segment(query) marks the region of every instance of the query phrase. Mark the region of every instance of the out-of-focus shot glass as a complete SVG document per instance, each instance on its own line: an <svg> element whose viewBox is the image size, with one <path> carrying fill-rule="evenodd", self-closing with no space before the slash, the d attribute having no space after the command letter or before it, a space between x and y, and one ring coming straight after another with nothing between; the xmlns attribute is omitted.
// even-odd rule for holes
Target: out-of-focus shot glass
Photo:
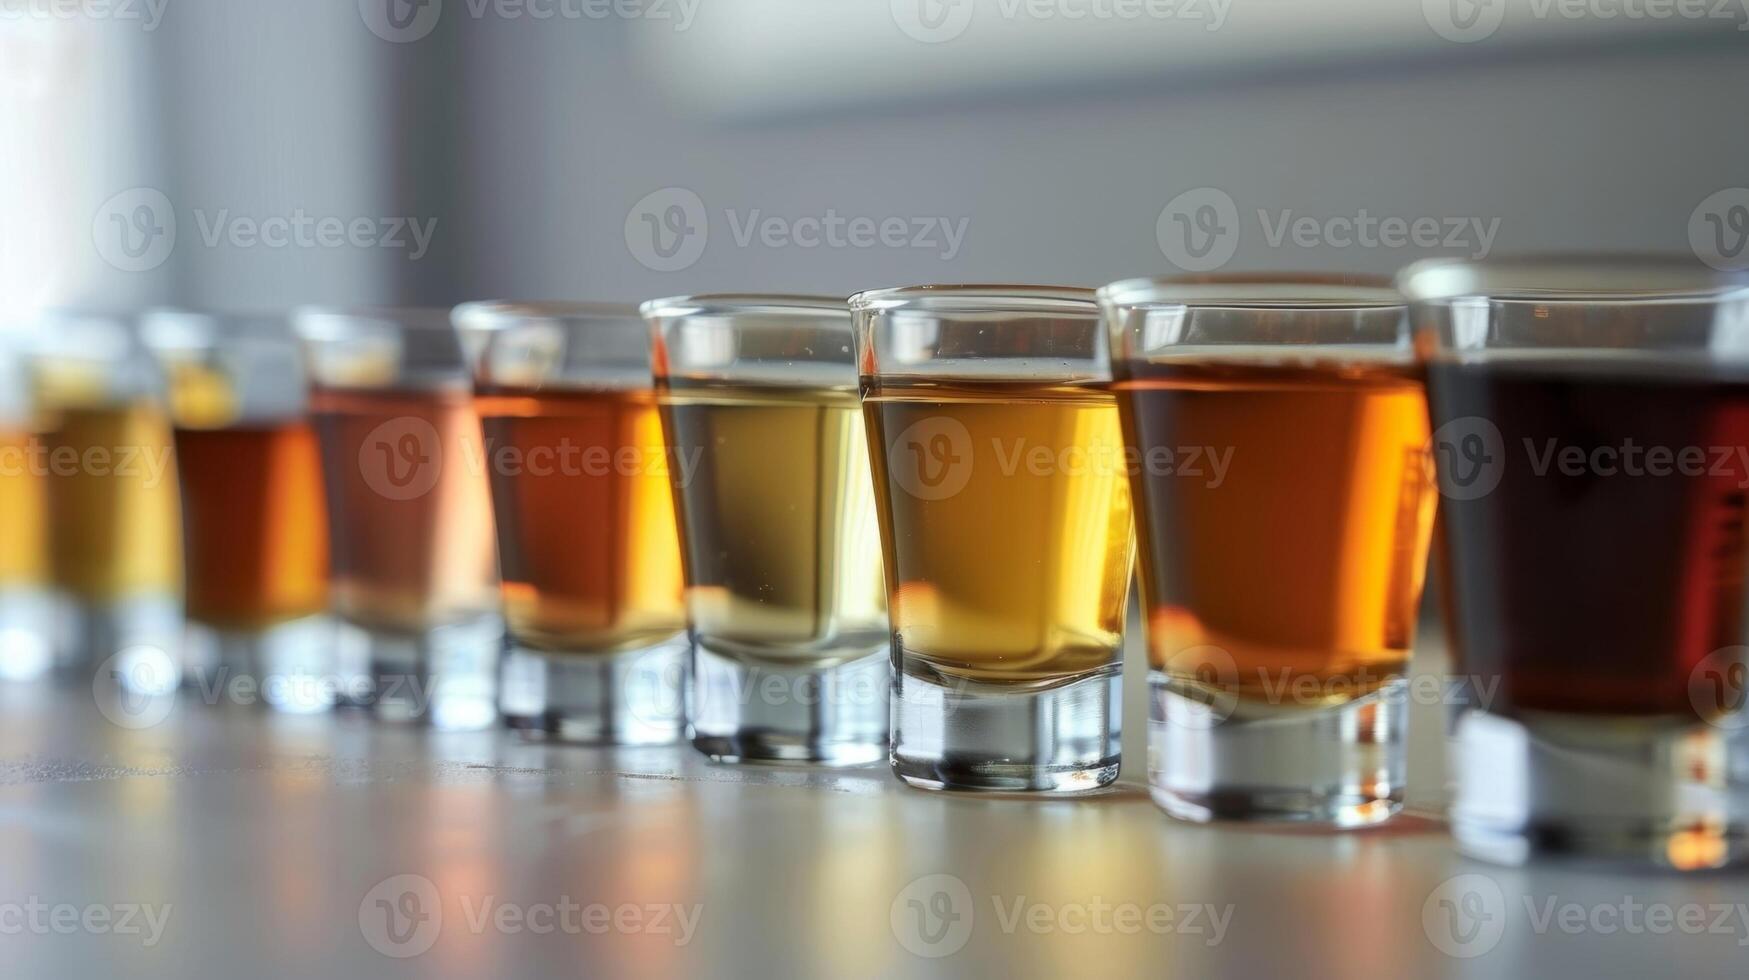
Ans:
<svg viewBox="0 0 1749 980"><path fill-rule="evenodd" d="M913 787L1069 792L1094 788L1114 780L1119 768L1122 637L1134 552L1131 505L1103 332L1092 290L1018 286L934 286L864 292L853 298L864 414L873 455L891 614L894 661L891 765Z"/></svg>
<svg viewBox="0 0 1749 980"><path fill-rule="evenodd" d="M1512 865L1540 856L1689 870L1743 861L1749 836L1749 663L1744 607L1749 527L1749 275L1717 271L1685 258L1595 256L1416 264L1400 274L1399 286L1410 301L1418 351L1426 360L1442 512L1439 553L1455 675L1467 697L1455 713L1450 738L1451 830L1461 851L1478 858Z"/></svg>
<svg viewBox="0 0 1749 980"><path fill-rule="evenodd" d="M1309 278L1140 279L1107 285L1099 294L1110 331L1114 386L1131 457L1149 652L1149 781L1154 800L1171 815L1188 820L1280 820L1354 826L1384 821L1402 807L1408 666L1436 501L1427 454L1428 428L1423 382L1410 345L1402 299L1384 282Z"/></svg>
<svg viewBox="0 0 1749 980"><path fill-rule="evenodd" d="M31 680L45 675L54 664L50 640L54 626L46 531L45 463L36 430L36 416L32 409L23 351L23 326L0 330L0 525L6 529L0 536L0 681Z"/></svg>
<svg viewBox="0 0 1749 980"><path fill-rule="evenodd" d="M673 742L683 726L681 691L687 645L680 552L669 471L651 373L649 331L636 308L569 304L474 303L457 308L453 320L475 352L476 404L482 421L497 529L505 616L511 640L501 677L500 707L510 726L567 740L635 745Z"/></svg>
<svg viewBox="0 0 1749 980"><path fill-rule="evenodd" d="M319 451L307 414L308 394L300 347L286 317L160 310L142 316L142 336L160 363L167 387L182 508L186 634L182 660L191 680L209 697L246 696L287 712L316 712L332 707L337 694L332 623L327 615L328 533Z"/></svg>
<svg viewBox="0 0 1749 980"><path fill-rule="evenodd" d="M888 624L868 454L858 408L849 314L841 300L810 297L739 295L660 299L641 307L651 327L655 373L681 538L692 654L686 718L693 745L719 761L819 762L843 765L877 762L887 752Z"/></svg>
<svg viewBox="0 0 1749 980"><path fill-rule="evenodd" d="M33 400L42 429L38 440L48 514L47 531L50 576L61 606L55 641L59 665L79 675L126 655L129 662L108 668L126 688L164 694L179 686L182 621L182 573L178 495L169 421L163 398L162 378L131 317L67 313L47 316L35 332L30 374Z"/></svg>
<svg viewBox="0 0 1749 980"><path fill-rule="evenodd" d="M294 320L305 347L312 384L311 409L321 453L330 529L331 610L340 621L338 655L343 699L369 706L379 718L457 729L488 727L496 721L497 676L503 637L492 512L479 419L474 406L470 364L447 309L302 310Z"/></svg>

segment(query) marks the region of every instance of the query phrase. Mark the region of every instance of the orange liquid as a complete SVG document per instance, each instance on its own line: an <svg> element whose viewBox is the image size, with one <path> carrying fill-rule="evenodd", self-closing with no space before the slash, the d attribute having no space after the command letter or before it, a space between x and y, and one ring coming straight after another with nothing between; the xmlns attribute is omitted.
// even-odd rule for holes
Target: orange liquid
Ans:
<svg viewBox="0 0 1749 980"><path fill-rule="evenodd" d="M583 391L559 393L496 389L476 399L487 441L501 556L506 619L517 642L541 650L603 652L646 646L678 634L685 628L680 550L660 418L653 393L646 391Z"/></svg>
<svg viewBox="0 0 1749 980"><path fill-rule="evenodd" d="M328 541L320 462L314 433L306 423L298 422L274 427L176 431L175 442L183 500L187 614L193 619L223 628L249 629L320 613L327 601Z"/></svg>
<svg viewBox="0 0 1749 980"><path fill-rule="evenodd" d="M32 455L35 439L29 432L0 430L0 525L7 529L0 536L0 586L44 585L48 572L44 529L46 513L39 457Z"/></svg>
<svg viewBox="0 0 1749 980"><path fill-rule="evenodd" d="M416 632L494 612L498 606L495 543L478 419L469 390L446 388L422 391L320 389L312 394L312 415L321 446L331 528L332 608L350 621L375 630Z"/></svg>
<svg viewBox="0 0 1749 980"><path fill-rule="evenodd" d="M1242 696L1263 694L1271 684L1317 682L1307 693L1340 701L1363 695L1401 672L1408 659L1436 501L1426 449L1430 438L1423 383L1413 369L1385 365L1341 366L1131 364L1116 390L1129 446L1170 450L1180 462L1185 448L1205 450L1193 472L1134 476L1142 557L1142 589L1148 606L1151 665L1179 677L1235 685ZM1228 454L1226 471L1218 478L1206 451Z"/></svg>
<svg viewBox="0 0 1749 980"><path fill-rule="evenodd" d="M55 424L43 437L49 476L46 481L50 559L54 584L82 600L109 601L137 595L176 595L182 576L176 478L168 422L161 408L142 404L65 408L56 413Z"/></svg>

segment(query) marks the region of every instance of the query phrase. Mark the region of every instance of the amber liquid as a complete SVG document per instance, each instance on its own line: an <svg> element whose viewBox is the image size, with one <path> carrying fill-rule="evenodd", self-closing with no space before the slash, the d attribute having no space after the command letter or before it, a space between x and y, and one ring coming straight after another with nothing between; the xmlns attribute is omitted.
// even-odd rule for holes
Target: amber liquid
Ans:
<svg viewBox="0 0 1749 980"><path fill-rule="evenodd" d="M868 382L863 409L878 454L877 495L885 538L894 639L908 671L924 670L987 683L1035 683L1075 677L1118 661L1134 550L1131 507L1117 409L1111 393L1095 387L1004 382L936 384Z"/></svg>
<svg viewBox="0 0 1749 980"><path fill-rule="evenodd" d="M1408 659L1437 498L1426 453L1429 435L1423 382L1414 368L1383 364L1312 365L1131 363L1122 367L1117 388L1127 439L1140 450L1161 449L1182 465L1188 448L1230 454L1223 477L1207 458L1166 474L1143 466L1134 478L1142 552L1142 588L1148 610L1150 665L1188 683L1213 684L1245 698L1270 701L1284 707L1312 707L1359 698L1402 673Z"/></svg>
<svg viewBox="0 0 1749 980"><path fill-rule="evenodd" d="M60 408L43 440L47 456L48 539L52 577L56 585L81 601L105 602L141 595L175 595L180 589L182 574L176 475L170 446L171 434L164 411L143 403L130 405Z"/></svg>
<svg viewBox="0 0 1749 980"><path fill-rule="evenodd" d="M48 576L48 561L45 536L46 506L40 460L33 450L36 446L35 438L29 431L0 429L0 526L6 529L0 536L0 589L45 586Z"/></svg>
<svg viewBox="0 0 1749 980"><path fill-rule="evenodd" d="M320 613L327 605L328 533L319 455L313 430L301 421L274 426L176 430L175 445L182 494L187 616L222 629L251 630Z"/></svg>
<svg viewBox="0 0 1749 980"><path fill-rule="evenodd" d="M684 630L683 579L669 473L655 397L650 391L580 391L556 393L502 388L482 391L477 403L486 439L501 559L506 618L512 635L521 645L545 651L612 652L655 644Z"/></svg>
<svg viewBox="0 0 1749 980"><path fill-rule="evenodd" d="M319 389L312 395L312 412L321 449L331 532L331 608L351 622L378 631L418 632L496 612L498 605L495 544L480 429L470 390L448 388L418 391Z"/></svg>
<svg viewBox="0 0 1749 980"><path fill-rule="evenodd" d="M887 642L888 626L869 460L854 390L691 386L676 382L664 386L660 400L667 443L676 459L695 461L690 479L672 469L683 550L687 613L692 630L706 647L724 656L789 665L826 665L867 655Z"/></svg>

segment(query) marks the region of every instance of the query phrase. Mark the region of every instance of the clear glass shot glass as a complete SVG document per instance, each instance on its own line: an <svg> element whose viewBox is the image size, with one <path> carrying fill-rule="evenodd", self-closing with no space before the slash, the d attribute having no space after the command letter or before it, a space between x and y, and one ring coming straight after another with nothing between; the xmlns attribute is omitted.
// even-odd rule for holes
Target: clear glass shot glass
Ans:
<svg viewBox="0 0 1749 980"><path fill-rule="evenodd" d="M459 306L452 317L465 338L475 338L475 383L496 520L504 610L511 641L501 676L500 710L512 727L566 740L631 745L674 742L683 730L682 681L687 650L683 579L669 468L653 384L648 329L634 306L490 302Z"/></svg>
<svg viewBox="0 0 1749 980"><path fill-rule="evenodd" d="M1749 839L1749 662L1743 601L1749 538L1749 274L1717 271L1689 259L1651 256L1547 257L1473 262L1432 261L1403 270L1398 285L1410 301L1417 349L1426 362L1442 517L1438 550L1458 702L1449 739L1452 834L1464 854L1507 865L1543 857L1691 870L1742 862Z"/></svg>
<svg viewBox="0 0 1749 980"><path fill-rule="evenodd" d="M929 286L864 292L852 297L864 415L873 456L891 610L894 663L891 765L901 780L921 788L1076 792L1115 780L1120 759L1122 641L1134 554L1133 520L1116 403L1110 390L1105 340L1092 290L1025 286Z"/></svg>
<svg viewBox="0 0 1749 980"><path fill-rule="evenodd" d="M651 329L654 368L684 557L687 620L692 644L686 720L692 744L715 760L863 764L880 760L887 752L888 624L869 459L858 407L849 313L841 300L817 297L725 295L656 300L641 307Z"/></svg>
<svg viewBox="0 0 1749 980"><path fill-rule="evenodd" d="M338 653L344 701L369 707L380 718L457 729L489 727L496 721L497 683L503 640L493 519L479 418L474 405L470 359L446 309L301 310L295 317L311 379L311 410L321 451L330 526L331 610L340 622Z"/></svg>
<svg viewBox="0 0 1749 980"><path fill-rule="evenodd" d="M308 413L308 395L301 348L286 316L154 310L141 317L143 341L158 359L167 388L181 501L186 631L182 657L187 678L211 699L246 697L285 712L324 712L335 704L339 683L333 666L334 636L328 605L328 530L320 456Z"/></svg>
<svg viewBox="0 0 1749 980"><path fill-rule="evenodd" d="M130 315L66 312L47 315L34 332L28 373L37 422L36 459L46 501L48 566L58 605L54 642L57 664L78 677L107 670L129 689L157 695L174 691L181 681L182 585L178 491L162 377L140 336L138 320ZM111 660L126 654L130 663L119 668Z"/></svg>
<svg viewBox="0 0 1749 980"><path fill-rule="evenodd" d="M51 641L55 622L46 533L47 517L46 474L29 387L24 351L27 326L0 325L0 525L7 529L0 537L0 681L30 681L46 675L55 663Z"/></svg>
<svg viewBox="0 0 1749 980"><path fill-rule="evenodd" d="M1404 304L1386 282L1307 277L1130 280L1106 286L1098 294L1110 332L1112 368L1136 500L1149 661L1149 784L1156 803L1177 818L1310 822L1345 827L1377 823L1402 808L1407 674L1437 497L1426 457L1428 429L1423 379L1409 342Z"/></svg>

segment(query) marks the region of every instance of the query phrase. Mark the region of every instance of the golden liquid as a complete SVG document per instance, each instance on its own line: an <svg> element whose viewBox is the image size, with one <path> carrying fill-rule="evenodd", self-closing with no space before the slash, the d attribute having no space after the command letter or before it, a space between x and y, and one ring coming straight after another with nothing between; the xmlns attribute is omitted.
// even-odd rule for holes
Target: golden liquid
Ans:
<svg viewBox="0 0 1749 980"><path fill-rule="evenodd" d="M0 429L0 527L6 528L0 535L0 587L44 585L48 577L48 559L46 549L46 503L39 455L32 453L35 437L27 431Z"/></svg>
<svg viewBox="0 0 1749 980"><path fill-rule="evenodd" d="M895 644L901 646L905 666L988 683L1034 683L1069 678L1118 662L1134 549L1131 507L1116 405L1109 392L1089 387L1005 382L895 385L889 381L870 386L863 408L881 463L876 469L877 493L885 536Z"/></svg>
<svg viewBox="0 0 1749 980"><path fill-rule="evenodd" d="M827 664L863 656L887 642L888 625L881 571L880 544L865 437L853 391L831 389L670 387L660 397L667 442L678 459L696 461L690 480L673 468L685 569L687 614L692 629L711 650L727 656L787 663Z"/></svg>
<svg viewBox="0 0 1749 980"><path fill-rule="evenodd" d="M487 441L501 559L506 616L512 637L525 646L550 651L609 652L654 644L684 631L683 580L673 499L658 409L651 391L542 392L493 388L476 399Z"/></svg>
<svg viewBox="0 0 1749 980"><path fill-rule="evenodd" d="M321 447L331 530L332 608L351 622L376 630L418 632L495 612L499 608L495 537L479 422L468 390L405 391L319 389L312 393L311 410Z"/></svg>
<svg viewBox="0 0 1749 980"><path fill-rule="evenodd" d="M328 532L320 462L314 433L306 422L296 421L278 425L204 430L179 428L174 435L182 494L186 568L186 604L188 617L221 628L254 629L319 613L327 606Z"/></svg>
<svg viewBox="0 0 1749 980"><path fill-rule="evenodd" d="M1268 699L1306 706L1358 698L1403 671L1411 645L1436 500L1425 450L1430 440L1423 383L1415 369L1395 366L1130 365L1128 379L1116 385L1128 439L1140 449L1202 447L1231 452L1228 470L1216 487L1211 465L1194 474L1137 475L1143 592L1149 607L1150 664L1179 678L1235 690L1242 697Z"/></svg>
<svg viewBox="0 0 1749 980"><path fill-rule="evenodd" d="M141 594L178 594L182 578L178 493L167 418L162 410L145 402L130 405L61 407L43 441L46 452L49 550L54 584L81 599L103 602Z"/></svg>

